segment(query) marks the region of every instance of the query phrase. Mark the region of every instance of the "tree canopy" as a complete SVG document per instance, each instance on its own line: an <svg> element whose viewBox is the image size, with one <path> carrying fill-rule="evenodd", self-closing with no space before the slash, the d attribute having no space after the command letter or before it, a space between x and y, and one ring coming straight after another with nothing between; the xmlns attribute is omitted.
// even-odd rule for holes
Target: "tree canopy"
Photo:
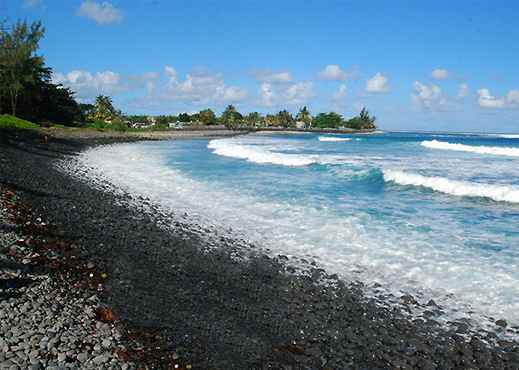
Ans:
<svg viewBox="0 0 519 370"><path fill-rule="evenodd" d="M35 54L39 47L39 41L44 35L45 30L40 21L34 22L29 26L26 20L20 20L9 29L1 28L0 34L0 98L2 111L10 114L15 117L23 118L41 124L51 122L68 125L72 125L74 120L80 120L83 116L79 107L73 96L73 92L61 85L56 85L51 82L52 69L45 66L43 56Z"/></svg>
<svg viewBox="0 0 519 370"><path fill-rule="evenodd" d="M327 113L320 113L312 119L312 123L314 127L323 128L337 128L343 125L344 121L342 115L338 114L334 112Z"/></svg>
<svg viewBox="0 0 519 370"><path fill-rule="evenodd" d="M299 121L306 123L304 124L308 124L311 122L310 113L306 106L302 107L304 108L301 108L296 116L296 120Z"/></svg>
<svg viewBox="0 0 519 370"><path fill-rule="evenodd" d="M237 111L234 105L228 105L219 118L220 123L224 125L231 126L237 125L243 123L243 115Z"/></svg>
<svg viewBox="0 0 519 370"><path fill-rule="evenodd" d="M353 118L347 121L346 125L348 128L357 129L375 129L376 127L374 124L376 118L375 116L371 117L368 110L364 106L359 115L359 116Z"/></svg>
<svg viewBox="0 0 519 370"><path fill-rule="evenodd" d="M200 112L200 118L203 123L209 125L215 124L216 122L216 116L212 109L206 109Z"/></svg>
<svg viewBox="0 0 519 370"><path fill-rule="evenodd" d="M101 94L96 97L94 104L94 109L90 112L89 118L96 120L105 121L109 121L113 120L116 116L120 115L118 113L113 105L113 100L109 96L101 95Z"/></svg>

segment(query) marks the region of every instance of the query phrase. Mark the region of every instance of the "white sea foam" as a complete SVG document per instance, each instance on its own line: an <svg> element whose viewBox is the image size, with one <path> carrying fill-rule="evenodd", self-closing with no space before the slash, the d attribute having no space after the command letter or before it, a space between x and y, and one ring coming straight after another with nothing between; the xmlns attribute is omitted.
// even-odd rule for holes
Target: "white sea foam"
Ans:
<svg viewBox="0 0 519 370"><path fill-rule="evenodd" d="M466 190L458 195L487 196L498 188L519 191L519 187L491 186L479 195L470 194L466 189L483 189L477 184L461 180L455 181L441 177L431 183L432 175L413 175L413 169L419 174L435 163L436 156L424 157L399 156L400 162L395 163L391 153L376 151L377 157L360 152L333 159L335 164L323 172L320 166L301 168L268 167L268 173L257 166L249 166L245 182L229 174L224 166L218 167L219 176L206 178L204 166L197 168L206 158L192 152L192 147L175 141L129 144L94 148L75 158L79 163L69 170L77 175L82 168L84 175L94 180L103 178L135 196L149 198L156 207L182 217L182 221L247 241L254 245L270 249L271 253L315 259L319 266L344 278L363 281L368 285L378 282L394 294L413 294L420 302L427 303L430 298L440 304L446 313L442 318L482 316L506 319L511 325L519 322L516 298L519 294L519 275L513 261L518 259L517 238L504 236L507 231L514 233L514 226L504 216L493 219L491 229L458 224L460 213L453 212L441 199L430 199L433 208L410 191L404 201L392 192L375 191L375 196L357 192L354 196L340 186L347 180L355 179L355 190L369 185L372 171L380 181L379 168L398 168L405 171L384 171L384 180L416 186L437 187L450 194L458 188ZM327 152L308 152L320 144L314 140L294 140L281 138L248 136L242 138L213 140L211 145L226 147L231 152L246 149L254 153L283 156L286 151L300 157L309 157L322 163ZM302 192L315 188L325 181L340 180L329 191L305 193L303 197L273 197L279 188ZM205 145L199 145L214 164L229 162L228 158L211 156ZM177 164L188 160L195 154L197 159L186 172ZM487 250L485 246L496 242L507 247L502 251ZM491 206L515 209L516 205L496 203ZM482 244L482 249L472 248L473 244ZM501 229L500 221L507 227Z"/></svg>
<svg viewBox="0 0 519 370"><path fill-rule="evenodd" d="M327 142L325 141L331 142L348 141L350 141L354 139L352 138L334 137L324 136L319 136L318 139L320 141Z"/></svg>
<svg viewBox="0 0 519 370"><path fill-rule="evenodd" d="M433 149L450 150L454 151L471 152L481 154L501 155L506 156L519 157L519 148L511 147L499 147L477 146L473 146L462 144L456 143L442 142L435 140L430 141L423 141L421 145L428 148Z"/></svg>
<svg viewBox="0 0 519 370"><path fill-rule="evenodd" d="M248 161L263 164L267 163L286 166L301 166L318 163L317 157L310 155L293 154L270 150L270 148L266 146L244 144L238 141L234 141L226 139L215 139L208 144L208 148L213 149L214 154L235 158L244 159Z"/></svg>
<svg viewBox="0 0 519 370"><path fill-rule="evenodd" d="M392 181L398 184L402 185L423 186L439 192L457 196L480 197L490 198L496 201L501 201L513 203L519 203L519 186L501 186L497 185L473 183L465 181L456 181L441 177L428 177L417 174L391 170L383 170L384 180L387 182Z"/></svg>
<svg viewBox="0 0 519 370"><path fill-rule="evenodd" d="M486 136L496 137L510 139L519 139L519 134L487 134Z"/></svg>

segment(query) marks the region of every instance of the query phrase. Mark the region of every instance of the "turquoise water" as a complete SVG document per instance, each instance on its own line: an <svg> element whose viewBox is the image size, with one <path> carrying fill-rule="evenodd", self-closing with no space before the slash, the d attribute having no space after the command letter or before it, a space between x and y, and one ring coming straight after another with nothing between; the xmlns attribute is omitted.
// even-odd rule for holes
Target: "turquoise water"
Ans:
<svg viewBox="0 0 519 370"><path fill-rule="evenodd" d="M328 271L348 279L361 280L369 287L379 283L384 290L396 296L411 293L424 302L433 299L446 308L445 321L457 317L471 317L477 324L504 318L511 324L518 324L519 271L516 266L519 259L519 135L419 133L392 133L371 135L329 135L307 134L251 135L228 138L186 139L107 146L91 149L78 158L74 170L97 182L110 182L115 190L122 189L136 195L150 198L166 214L172 213L171 224L179 214L192 224L269 249L270 253L309 258Z"/></svg>

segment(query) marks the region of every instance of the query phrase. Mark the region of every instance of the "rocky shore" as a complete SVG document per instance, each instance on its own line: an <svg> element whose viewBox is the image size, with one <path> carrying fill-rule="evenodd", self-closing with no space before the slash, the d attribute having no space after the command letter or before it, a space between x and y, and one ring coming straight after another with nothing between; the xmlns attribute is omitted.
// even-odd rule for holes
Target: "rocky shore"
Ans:
<svg viewBox="0 0 519 370"><path fill-rule="evenodd" d="M367 299L360 283L342 281L309 263L306 269L296 270L288 266L286 256L269 256L254 246L244 246L238 241L221 238L210 245L177 214L170 215L169 222L176 224L173 232L160 227L161 220L136 208L128 197L98 190L60 171L55 165L58 161L92 145L142 139L133 135L92 131L34 131L0 130L1 215L0 226L0 368L58 368L69 369L80 368L280 369L519 369L519 348L517 343L499 338L499 331L519 332L502 320L496 322L496 331L472 332L468 322L455 322L446 327L438 323L443 310L431 300L418 317L409 315L419 304L410 296L404 296L398 308L387 304L383 296Z"/></svg>

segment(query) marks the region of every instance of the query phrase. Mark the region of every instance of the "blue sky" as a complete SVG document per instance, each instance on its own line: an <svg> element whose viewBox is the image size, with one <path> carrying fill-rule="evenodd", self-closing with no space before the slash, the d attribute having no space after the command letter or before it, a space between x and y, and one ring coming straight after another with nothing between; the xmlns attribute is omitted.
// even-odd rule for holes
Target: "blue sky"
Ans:
<svg viewBox="0 0 519 370"><path fill-rule="evenodd" d="M210 108L218 115L231 103L244 115L254 110L264 114L286 109L295 115L302 106L307 106L312 115L335 110L346 118L356 116L364 105L376 117L379 128L390 130L414 130L519 133L519 1L501 1L222 1L112 0L108 1L4 0L2 16L12 19L40 20L47 29L39 51L54 72L53 81L71 87L80 102L92 102L97 94L111 95L116 107L126 113L148 115L191 113Z"/></svg>

